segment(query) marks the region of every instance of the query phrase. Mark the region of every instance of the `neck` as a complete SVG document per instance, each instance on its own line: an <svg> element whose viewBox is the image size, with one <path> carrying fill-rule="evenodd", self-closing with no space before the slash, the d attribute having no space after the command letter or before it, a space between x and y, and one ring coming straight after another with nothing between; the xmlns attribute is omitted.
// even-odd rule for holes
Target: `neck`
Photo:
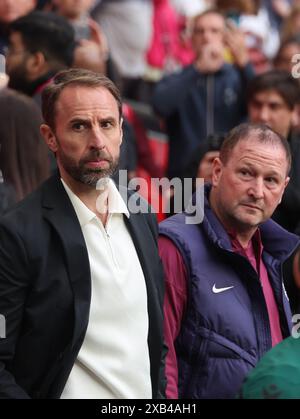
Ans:
<svg viewBox="0 0 300 419"><path fill-rule="evenodd" d="M249 247L249 242L250 242L253 236L254 235L257 228L255 228L254 231L251 232L251 235L248 231L246 232L245 233L240 231L236 233L236 237L239 242L243 248L243 249L247 249L248 245Z"/></svg>
<svg viewBox="0 0 300 419"><path fill-rule="evenodd" d="M35 95L39 89L39 87L46 83L49 79L50 82L51 76L52 78L55 73L55 72L48 71L36 79L34 80L29 80L26 82L21 85L23 86L18 86L17 90L31 97ZM10 87L14 88L14 86L9 84L9 88Z"/></svg>
<svg viewBox="0 0 300 419"><path fill-rule="evenodd" d="M86 185L81 182L75 180L71 177L65 172L61 173L61 177L67 185L72 191L90 210L96 214L105 227L108 217L108 188L102 188L101 190L97 190L95 186Z"/></svg>

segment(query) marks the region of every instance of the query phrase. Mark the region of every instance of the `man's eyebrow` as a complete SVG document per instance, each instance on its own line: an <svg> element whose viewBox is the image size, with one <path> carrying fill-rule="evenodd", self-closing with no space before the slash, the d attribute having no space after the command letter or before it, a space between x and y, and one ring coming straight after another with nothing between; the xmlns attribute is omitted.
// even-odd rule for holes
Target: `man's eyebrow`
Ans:
<svg viewBox="0 0 300 419"><path fill-rule="evenodd" d="M115 121L118 119L112 116L106 116L108 117L98 118L102 121Z"/></svg>
<svg viewBox="0 0 300 419"><path fill-rule="evenodd" d="M114 117L110 116L102 118L99 118L99 123L110 123L114 125L117 124L118 119Z"/></svg>
<svg viewBox="0 0 300 419"><path fill-rule="evenodd" d="M239 165L242 166L247 166L249 168L253 168L254 170L255 166L250 162L248 162L244 160L243 160L239 162Z"/></svg>
<svg viewBox="0 0 300 419"><path fill-rule="evenodd" d="M253 170L257 170L255 166L250 162L249 162L243 161L245 162L241 162L240 166L243 167L243 166ZM271 168L269 172L268 170L265 174L265 176L275 176L280 177L281 175L276 170L272 169Z"/></svg>
<svg viewBox="0 0 300 419"><path fill-rule="evenodd" d="M70 119L67 125L70 127L71 127L75 124L85 124L86 126L91 125L91 121L87 118L81 117L75 117L71 119Z"/></svg>
<svg viewBox="0 0 300 419"><path fill-rule="evenodd" d="M80 117L76 117L72 118L69 122L69 123L80 122L89 122L89 119L88 118Z"/></svg>
<svg viewBox="0 0 300 419"><path fill-rule="evenodd" d="M266 176L281 177L281 174L273 170L268 172L264 175Z"/></svg>

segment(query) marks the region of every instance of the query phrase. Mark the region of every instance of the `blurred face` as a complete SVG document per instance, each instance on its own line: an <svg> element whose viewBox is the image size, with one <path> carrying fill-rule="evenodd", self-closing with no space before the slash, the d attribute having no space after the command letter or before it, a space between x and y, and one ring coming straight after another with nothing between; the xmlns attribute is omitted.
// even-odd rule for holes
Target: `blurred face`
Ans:
<svg viewBox="0 0 300 419"><path fill-rule="evenodd" d="M70 19L74 19L79 17L83 14L87 13L91 8L95 2L95 0L54 0L54 3L56 7L57 5L58 12L65 17Z"/></svg>
<svg viewBox="0 0 300 419"><path fill-rule="evenodd" d="M4 23L9 23L18 18L27 14L35 8L36 4L36 0L1 0L0 3L0 21Z"/></svg>
<svg viewBox="0 0 300 419"><path fill-rule="evenodd" d="M300 13L296 13L298 14L295 14L292 20L291 25L293 30L293 34L295 34L299 32L300 30Z"/></svg>
<svg viewBox="0 0 300 419"><path fill-rule="evenodd" d="M291 72L294 65L296 64L292 62L292 57L295 55L300 53L300 46L296 43L290 43L292 44L287 44L280 52L274 63L274 67L277 69L284 70L290 72Z"/></svg>
<svg viewBox="0 0 300 419"><path fill-rule="evenodd" d="M218 217L226 228L238 232L243 232L254 233L258 225L270 218L278 204L280 203L284 190L289 180L287 176L288 164L286 157L285 151L281 146L277 145L260 143L255 138L251 138L241 141L234 148L228 162L224 165L218 158L214 160L212 182L213 188L211 192L214 204L213 208Z"/></svg>
<svg viewBox="0 0 300 419"><path fill-rule="evenodd" d="M225 21L223 17L214 13L210 13L198 18L195 22L193 30L192 39L193 47L197 56L200 54L205 46L212 44L223 44L224 35L225 31Z"/></svg>
<svg viewBox="0 0 300 419"><path fill-rule="evenodd" d="M266 124L272 129L285 137L287 137L290 129L295 111L290 109L282 97L274 90L268 90L266 91L262 91L256 94L248 104L248 113L250 121L254 123L262 123Z"/></svg>
<svg viewBox="0 0 300 419"><path fill-rule="evenodd" d="M62 92L56 105L55 116L55 127L53 131L47 124L42 126L41 131L50 149L56 154L57 162L62 178L68 183L76 182L95 187L98 180L111 175L117 167L122 136L122 129L116 100L108 90L102 87L68 86Z"/></svg>
<svg viewBox="0 0 300 419"><path fill-rule="evenodd" d="M27 93L27 86L29 82L29 75L27 69L27 61L30 54L23 43L21 34L18 32L12 32L9 38L9 46L8 51L6 55L6 72L9 77L9 87L13 89Z"/></svg>

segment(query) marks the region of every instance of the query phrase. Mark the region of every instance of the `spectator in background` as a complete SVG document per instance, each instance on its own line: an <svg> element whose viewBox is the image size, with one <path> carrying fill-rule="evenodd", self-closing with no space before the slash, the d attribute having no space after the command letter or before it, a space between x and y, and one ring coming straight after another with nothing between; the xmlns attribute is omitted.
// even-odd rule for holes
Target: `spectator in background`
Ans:
<svg viewBox="0 0 300 419"><path fill-rule="evenodd" d="M220 135L210 135L206 140L202 142L194 153L193 158L187 166L184 172L184 178L188 179L192 179L192 195L199 186L199 180L203 179L205 183L211 183L212 177L213 162L216 157L219 157L220 152L219 151L224 140L224 136ZM176 212L175 203L177 199L176 196L176 189L170 189L170 213L172 216ZM192 196L185 196L184 183L183 184L183 190L181 194L182 198L182 204L181 208L186 208Z"/></svg>
<svg viewBox="0 0 300 419"><path fill-rule="evenodd" d="M282 41L284 41L292 36L297 35L300 31L300 2L299 4L295 4L291 9L291 10L289 14L284 21L282 25L281 32L281 37Z"/></svg>
<svg viewBox="0 0 300 419"><path fill-rule="evenodd" d="M38 10L51 11L53 7L53 4L52 0L37 0L37 4L36 9Z"/></svg>
<svg viewBox="0 0 300 419"><path fill-rule="evenodd" d="M300 31L298 34L290 37L286 39L281 44L278 51L276 56L273 62L274 68L281 70L284 70L292 74L292 70L296 63L293 58L296 54L300 54ZM297 73L298 79L300 74ZM299 62L299 60L296 61Z"/></svg>
<svg viewBox="0 0 300 419"><path fill-rule="evenodd" d="M274 213L273 219L289 231L294 232L300 223L300 136L292 131L293 120L297 115L297 106L300 100L300 90L298 81L292 77L290 73L278 70L272 70L253 79L249 85L247 96L248 111L250 121L254 123L261 123L266 124L285 138L288 142L290 146L292 154L292 163L290 175L290 181L283 196L282 201Z"/></svg>
<svg viewBox="0 0 300 419"><path fill-rule="evenodd" d="M142 84L142 79L145 73L146 63L145 55L151 41L152 29L152 0L102 0L98 6L92 13L93 18L99 23L107 39L111 57L122 79L121 92L124 97L132 99L138 100L140 96L140 91Z"/></svg>
<svg viewBox="0 0 300 419"><path fill-rule="evenodd" d="M75 38L78 44L76 47L73 67L85 68L105 74L106 74L106 64L108 57L108 50L106 38L97 22L90 17L90 11L95 3L95 0L53 0L53 4L57 13L67 19L73 27L75 32Z"/></svg>
<svg viewBox="0 0 300 419"><path fill-rule="evenodd" d="M34 99L40 107L41 101L41 94L46 85L50 82L57 71L71 66L74 60L75 42L74 30L67 20L62 17L50 12L35 11L12 22L9 27L9 40L8 49L6 55L6 71L9 77L9 81L8 86L13 89L26 94ZM56 163L52 155L49 155L50 163L52 171L56 169Z"/></svg>
<svg viewBox="0 0 300 419"><path fill-rule="evenodd" d="M33 97L40 104L41 97L41 92L57 71L71 66L74 58L75 43L74 30L67 20L62 17L50 12L35 11L14 21L10 26L9 42L6 60L6 70L9 77L9 87Z"/></svg>
<svg viewBox="0 0 300 419"><path fill-rule="evenodd" d="M34 9L37 3L37 0L1 0L0 5L0 22L8 24L19 17L27 14Z"/></svg>
<svg viewBox="0 0 300 419"><path fill-rule="evenodd" d="M242 0L217 0L216 4L219 9L226 16L228 24L233 24L239 27L239 28L244 34L250 61L251 61L256 73L260 73L270 69L270 60L276 52L279 44L279 36L278 31L271 33L271 25L267 11L261 5L261 0L249 0L246 2Z"/></svg>
<svg viewBox="0 0 300 419"><path fill-rule="evenodd" d="M256 8L256 4L255 0L250 0L246 1L242 0L215 0L215 5L217 9L221 12L226 14L230 11L231 13L240 15L243 14L250 14L254 13Z"/></svg>
<svg viewBox="0 0 300 419"><path fill-rule="evenodd" d="M48 150L42 138L39 130L42 120L39 109L34 101L28 97L11 90L3 89L0 93L0 169L2 173L2 181L12 192L14 197L14 201L18 202L38 187L50 174L50 169L47 163ZM6 206L1 201L1 210L4 210ZM11 198L9 203L13 203Z"/></svg>
<svg viewBox="0 0 300 419"><path fill-rule="evenodd" d="M186 213L178 214L161 223L159 246L166 277L165 314L165 337L169 350L166 362L167 398L203 399L234 398L249 370L254 367L264 353L290 334L291 316L289 305L282 283L282 263L299 244L299 237L284 230L270 218L281 199L287 184L291 158L289 147L285 139L264 125L242 124L231 131L222 144L219 157L213 161L212 185L207 184L204 188L204 218L199 224L193 224ZM194 204L202 206L202 199Z"/></svg>
<svg viewBox="0 0 300 419"><path fill-rule="evenodd" d="M34 10L38 0L1 0L0 3L0 54L3 54L8 42L8 26L11 22L20 17L25 15Z"/></svg>
<svg viewBox="0 0 300 419"><path fill-rule="evenodd" d="M53 8L55 12L64 17L71 23L73 27L75 32L75 36L76 40L86 39L90 38L92 29L90 25L93 20L90 17L89 13L95 3L95 0L52 0Z"/></svg>
<svg viewBox="0 0 300 419"><path fill-rule="evenodd" d="M184 170L200 143L206 139L208 135L225 133L243 119L246 115L246 111L244 93L248 80L253 77L253 69L249 63L247 51L242 34L235 28L225 30L225 18L218 12L211 9L194 18L192 37L192 42L196 58L193 64L185 68L180 72L162 79L155 89L153 97L154 110L165 120L170 146L168 177L178 176L182 178ZM236 66L224 62L225 39L235 59Z"/></svg>
<svg viewBox="0 0 300 419"><path fill-rule="evenodd" d="M284 70L290 73L293 77L297 79L300 87L300 50L300 31L298 34L289 38L282 42L280 46L277 54L273 62L274 69ZM294 132L300 134L300 103L296 105L297 111L292 123Z"/></svg>
<svg viewBox="0 0 300 419"><path fill-rule="evenodd" d="M148 88L148 93L144 101L149 101L152 95L152 91L156 84L164 75L168 75L173 73L185 66L192 63L194 56L191 46L187 39L182 35L183 26L179 16L170 2L170 0L153 0L153 28L152 39L147 54L147 68L144 76L145 84Z"/></svg>
<svg viewBox="0 0 300 419"><path fill-rule="evenodd" d="M294 0L262 0L263 7L267 10L272 27L278 32L280 32L280 31L282 24L286 18L290 15L291 11L292 4L296 1Z"/></svg>
<svg viewBox="0 0 300 419"><path fill-rule="evenodd" d="M190 1L182 0L170 0L170 2L174 7L179 14L188 18L190 18L197 15L201 13L212 6L211 1L205 0L188 0Z"/></svg>
<svg viewBox="0 0 300 419"><path fill-rule="evenodd" d="M213 162L216 157L219 157L219 151L224 140L224 136L212 135L207 138L198 148L195 152L193 158L187 167L185 171L185 178L191 178L195 180L198 178L203 178L205 182L211 182L212 178L212 174Z"/></svg>
<svg viewBox="0 0 300 419"><path fill-rule="evenodd" d="M1 54L0 55L0 90L3 88L7 87L8 81L9 79L5 71L6 63L5 56Z"/></svg>

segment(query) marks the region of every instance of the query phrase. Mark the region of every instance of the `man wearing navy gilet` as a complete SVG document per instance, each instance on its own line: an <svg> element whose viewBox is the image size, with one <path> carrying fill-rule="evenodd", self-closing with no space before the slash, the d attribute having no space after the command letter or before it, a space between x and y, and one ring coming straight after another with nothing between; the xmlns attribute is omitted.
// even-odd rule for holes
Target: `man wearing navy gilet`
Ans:
<svg viewBox="0 0 300 419"><path fill-rule="evenodd" d="M242 124L231 131L223 144L220 155L213 163L212 183L204 186L204 215L202 223L190 224L186 222L188 214L177 214L161 224L160 252L165 270L166 282L165 313L165 335L169 350L166 366L167 380L167 397L172 398L234 398L249 370L253 368L264 353L288 336L292 325L289 305L282 282L281 268L283 263L299 243L299 238L283 229L270 218L281 199L289 180L291 156L287 141L265 125Z"/></svg>

